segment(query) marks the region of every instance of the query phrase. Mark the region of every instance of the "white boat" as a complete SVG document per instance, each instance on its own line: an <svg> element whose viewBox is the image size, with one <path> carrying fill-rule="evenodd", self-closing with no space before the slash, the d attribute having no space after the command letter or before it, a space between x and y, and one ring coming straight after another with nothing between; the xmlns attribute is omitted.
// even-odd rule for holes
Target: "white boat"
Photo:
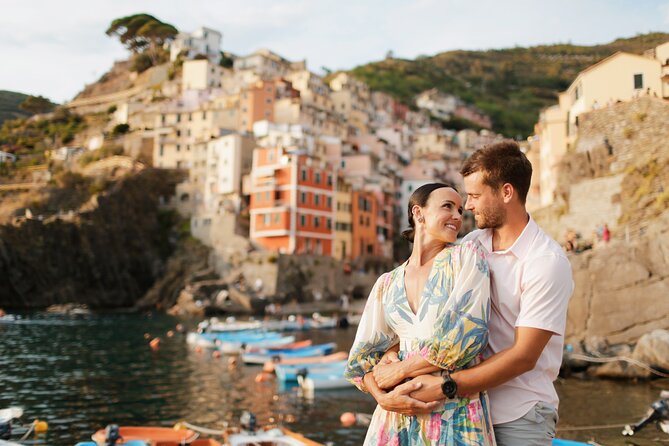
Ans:
<svg viewBox="0 0 669 446"><path fill-rule="evenodd" d="M295 340L295 336L285 336L280 338L274 338L255 341L220 341L215 344L218 350L226 354L241 354L246 347L259 348L265 348L276 347L293 343Z"/></svg>
<svg viewBox="0 0 669 446"><path fill-rule="evenodd" d="M255 446L259 445L268 446L325 446L321 443L318 443L305 437L300 434L295 433L285 428L276 427L271 429L252 432L248 432L244 431L239 433L229 435L227 439L226 445L233 446Z"/></svg>
<svg viewBox="0 0 669 446"><path fill-rule="evenodd" d="M198 324L198 329L210 332L231 332L251 330L257 330L263 328L261 321L238 321L233 317L226 318L224 322L214 317L207 320L203 321Z"/></svg>

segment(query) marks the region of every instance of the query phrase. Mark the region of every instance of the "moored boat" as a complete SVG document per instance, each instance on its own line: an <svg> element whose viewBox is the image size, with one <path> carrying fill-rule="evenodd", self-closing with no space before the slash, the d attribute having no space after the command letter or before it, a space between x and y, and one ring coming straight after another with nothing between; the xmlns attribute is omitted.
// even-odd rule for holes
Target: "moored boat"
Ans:
<svg viewBox="0 0 669 446"><path fill-rule="evenodd" d="M291 431L282 427L275 427L264 430L252 432L241 432L236 434L232 434L228 436L226 444L230 446L253 446L257 445L270 446L325 446L322 444L309 439L300 434Z"/></svg>
<svg viewBox="0 0 669 446"><path fill-rule="evenodd" d="M283 359L292 358L319 357L331 353L336 346L336 343L326 343L292 350L288 350L280 352L245 352L242 356L243 361L248 364L263 364L268 361L273 360L279 361Z"/></svg>
<svg viewBox="0 0 669 446"><path fill-rule="evenodd" d="M120 446L179 446L183 445L198 446L224 446L219 442L212 439L198 439L199 434L189 429L175 429L171 428L146 426L132 427L110 425L103 429L99 430L92 435L92 441L76 443L76 446L97 446L101 445Z"/></svg>
<svg viewBox="0 0 669 446"><path fill-rule="evenodd" d="M274 370L278 379L284 382L297 382L298 378L298 375L302 374L308 376L314 375L333 374L343 376L344 371L347 364L346 360L343 361L320 364L308 364L286 365L275 365Z"/></svg>

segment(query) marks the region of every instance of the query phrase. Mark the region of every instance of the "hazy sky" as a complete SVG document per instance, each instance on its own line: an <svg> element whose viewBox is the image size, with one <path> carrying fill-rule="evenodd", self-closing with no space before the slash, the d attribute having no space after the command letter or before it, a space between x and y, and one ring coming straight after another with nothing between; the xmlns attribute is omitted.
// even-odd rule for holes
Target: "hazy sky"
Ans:
<svg viewBox="0 0 669 446"><path fill-rule="evenodd" d="M564 42L579 44L606 43L618 37L627 37L651 31L669 31L669 0L338 0L84 0L0 0L0 89L44 95L58 102L69 100L87 84L95 81L117 60L127 57L127 52L117 40L107 37L104 32L113 18L141 12L149 13L183 31L191 31L202 24L223 32L223 49L238 54L245 54L261 47L267 47L292 60L307 59L309 68L319 73L322 66L332 69L344 69L383 58L388 50L393 50L396 57L412 58L421 54L430 55L450 49L482 49Z"/></svg>

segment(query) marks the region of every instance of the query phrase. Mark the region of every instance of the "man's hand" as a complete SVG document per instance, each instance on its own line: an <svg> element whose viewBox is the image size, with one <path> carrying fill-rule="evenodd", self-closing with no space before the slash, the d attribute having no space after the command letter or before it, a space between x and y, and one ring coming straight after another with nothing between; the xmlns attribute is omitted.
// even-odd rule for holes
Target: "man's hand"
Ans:
<svg viewBox="0 0 669 446"><path fill-rule="evenodd" d="M446 399L441 389L441 385L443 381L443 378L439 376L429 375L421 375L404 384L420 384L420 387L416 390L411 392L410 396L415 399L420 401L427 402Z"/></svg>
<svg viewBox="0 0 669 446"><path fill-rule="evenodd" d="M420 382L414 382L413 381L399 385L393 391L379 395L378 403L385 410L402 414L408 416L431 413L437 407L443 402L441 401L432 401L428 402L420 401L411 396L412 392L416 392L424 385Z"/></svg>
<svg viewBox="0 0 669 446"><path fill-rule="evenodd" d="M398 361L394 362L377 363L373 370L373 376L380 389L391 389L401 382L405 377L402 361Z"/></svg>

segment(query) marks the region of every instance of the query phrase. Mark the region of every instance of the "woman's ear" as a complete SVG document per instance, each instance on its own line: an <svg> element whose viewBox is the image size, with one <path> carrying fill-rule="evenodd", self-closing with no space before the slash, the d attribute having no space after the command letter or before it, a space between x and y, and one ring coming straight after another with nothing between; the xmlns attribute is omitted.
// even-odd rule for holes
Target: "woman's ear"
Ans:
<svg viewBox="0 0 669 446"><path fill-rule="evenodd" d="M415 204L412 208L412 213L414 221L414 224L420 222L422 223L424 220L422 216L422 212L420 206L416 205Z"/></svg>

